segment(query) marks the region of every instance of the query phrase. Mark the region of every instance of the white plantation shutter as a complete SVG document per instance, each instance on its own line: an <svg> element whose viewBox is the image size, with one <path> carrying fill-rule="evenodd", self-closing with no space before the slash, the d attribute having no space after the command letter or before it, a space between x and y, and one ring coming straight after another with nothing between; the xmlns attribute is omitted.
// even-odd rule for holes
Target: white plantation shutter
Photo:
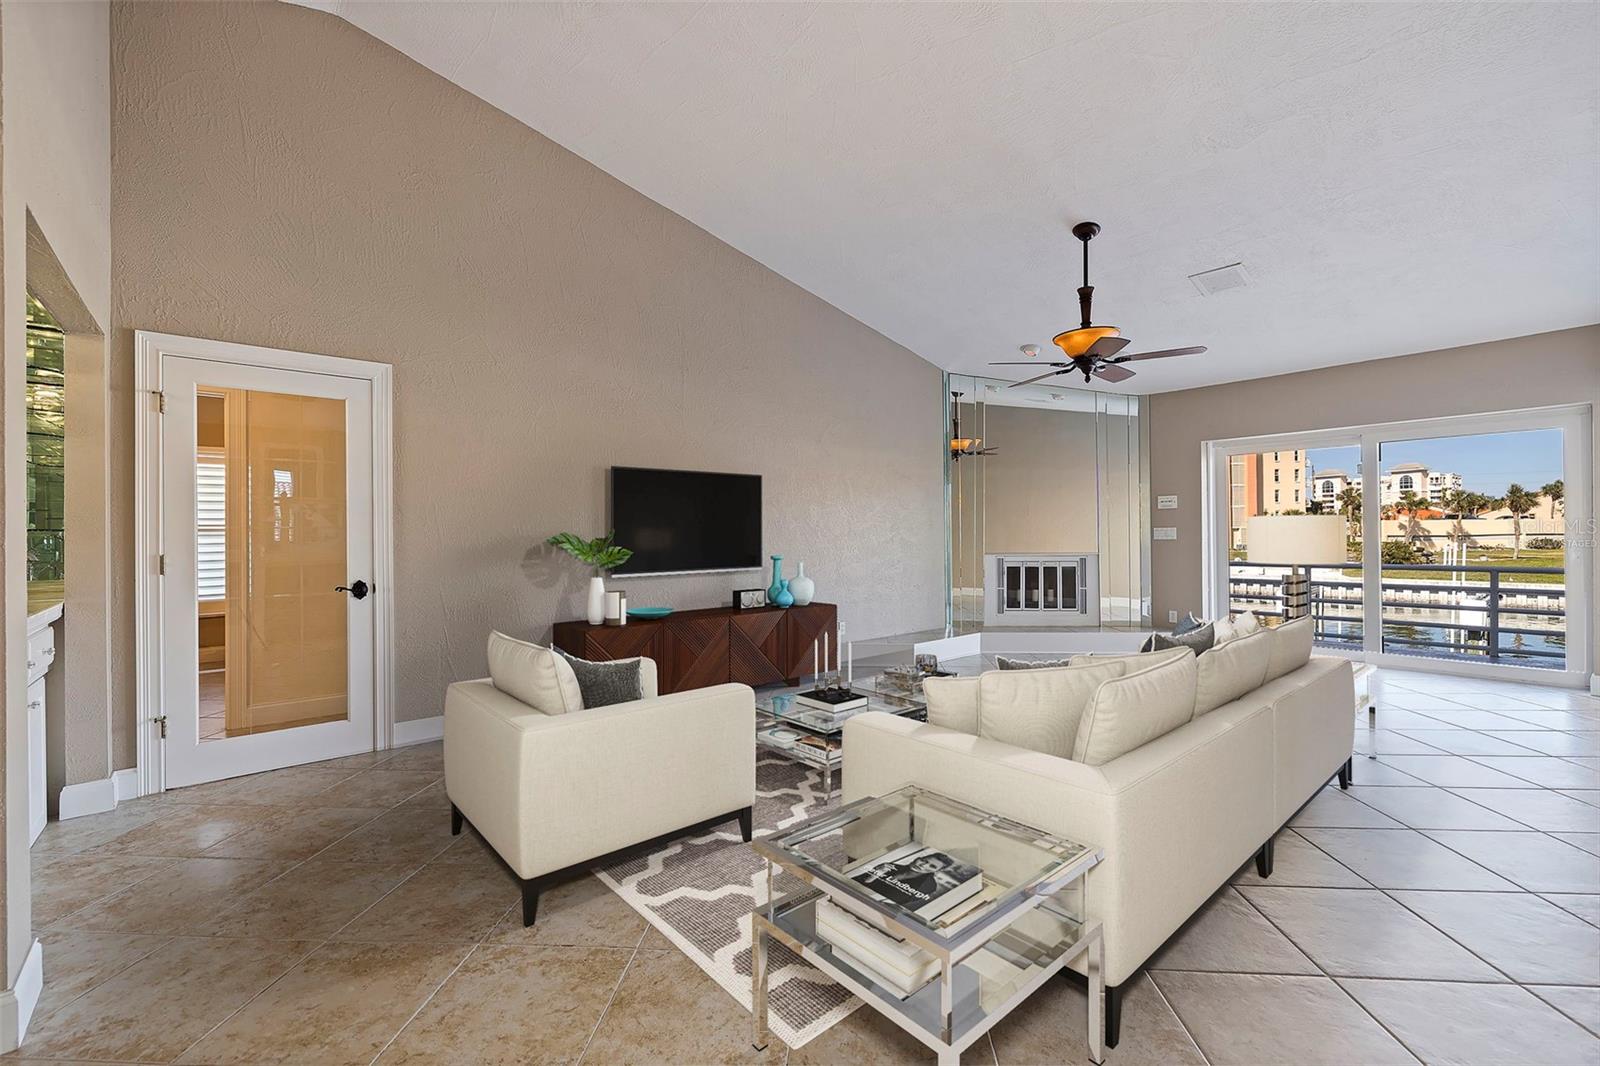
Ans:
<svg viewBox="0 0 1600 1066"><path fill-rule="evenodd" d="M196 564L198 601L224 600L226 594L225 563L226 521L225 463L220 454L213 456L202 454L196 460Z"/></svg>

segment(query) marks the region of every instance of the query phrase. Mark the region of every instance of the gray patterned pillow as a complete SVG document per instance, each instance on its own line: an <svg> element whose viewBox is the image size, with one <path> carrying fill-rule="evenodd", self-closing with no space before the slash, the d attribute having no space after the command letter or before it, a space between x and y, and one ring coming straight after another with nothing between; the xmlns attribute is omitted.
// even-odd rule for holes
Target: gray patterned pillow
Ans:
<svg viewBox="0 0 1600 1066"><path fill-rule="evenodd" d="M584 660L557 649L558 653L569 663L577 680L584 709L590 709L642 699L642 687L639 660L635 658L616 662L599 662Z"/></svg>
<svg viewBox="0 0 1600 1066"><path fill-rule="evenodd" d="M1153 633L1141 649L1142 652L1166 650L1181 647L1190 647L1197 656L1210 649L1214 644L1215 630L1213 623L1207 623L1199 627L1182 633L1175 632L1170 636L1159 633Z"/></svg>
<svg viewBox="0 0 1600 1066"><path fill-rule="evenodd" d="M1047 660L1029 660L1015 659L996 655L997 669L1004 670L1023 670L1067 667L1070 660L1066 658Z"/></svg>

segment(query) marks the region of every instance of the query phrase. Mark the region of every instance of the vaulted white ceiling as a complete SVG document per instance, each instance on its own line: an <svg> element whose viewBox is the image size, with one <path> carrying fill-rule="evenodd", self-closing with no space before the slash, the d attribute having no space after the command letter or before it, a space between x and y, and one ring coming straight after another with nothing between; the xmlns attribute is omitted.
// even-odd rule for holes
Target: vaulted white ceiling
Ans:
<svg viewBox="0 0 1600 1066"><path fill-rule="evenodd" d="M1208 354L1148 364L1119 391L1156 392L1600 322L1600 6L1587 3L1435 4L671 4L367 3L317 2L931 361L956 371L980 371L1076 324L1079 253L1069 225L1089 217L1105 227L1093 246L1096 321L1120 324L1136 351L1204 343ZM1204 298L1185 276L1243 261L1251 286Z"/></svg>

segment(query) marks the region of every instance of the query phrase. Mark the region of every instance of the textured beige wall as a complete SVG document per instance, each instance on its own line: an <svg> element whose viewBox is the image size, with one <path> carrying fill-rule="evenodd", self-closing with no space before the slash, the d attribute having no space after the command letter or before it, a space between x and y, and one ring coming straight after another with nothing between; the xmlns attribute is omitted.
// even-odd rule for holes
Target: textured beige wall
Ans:
<svg viewBox="0 0 1600 1066"><path fill-rule="evenodd" d="M1151 396L1151 494L1179 494L1179 510L1153 512L1156 524L1177 526L1178 540L1152 542L1154 618L1164 621L1169 610L1201 609L1201 444L1209 440L1576 403L1600 406L1600 325L1502 341ZM1598 583L1591 597L1595 607L1595 663L1600 663L1600 587ZM1593 468L1600 468L1600 434L1596 434ZM1585 550L1594 553L1592 530Z"/></svg>
<svg viewBox="0 0 1600 1066"><path fill-rule="evenodd" d="M0 398L3 416L2 490L4 603L0 632L4 645L6 839L4 909L6 985L12 984L32 942L26 817L25 598L25 407L21 385L25 376L24 299L32 270L46 276L53 311L60 307L77 329L109 321L109 18L106 4L8 4L4 6L0 50L0 241L0 348L3 352ZM104 571L75 565L74 528L83 531L76 544L103 543L104 512L84 509L83 449L68 441L67 515L69 596L83 595L84 607L72 622L75 601L69 598L63 665L75 670L91 670L104 660ZM69 400L82 409L88 440L103 442L103 425L93 425L93 401L104 389L88 379L104 366L104 339L88 345L76 338L68 344ZM73 727L98 718L93 740L67 749L67 770L82 777L104 777L109 772L104 697L96 705L92 684L67 690L85 703ZM99 645L85 643L98 611L102 629Z"/></svg>
<svg viewBox="0 0 1600 1066"><path fill-rule="evenodd" d="M765 476L767 549L808 564L821 599L838 602L853 635L865 637L939 624L942 619L941 375L934 367L350 25L321 13L280 4L175 5L135 3L113 7L114 356L119 387L114 528L132 542L131 330L146 328L395 364L399 718L438 715L447 682L484 673L484 641L491 626L542 638L556 619L581 615L586 574L540 547L543 537L563 529L598 533L605 519L605 468L617 463L756 472ZM767 584L761 573L625 581L632 603L689 607L724 603L729 589ZM131 612L118 614L119 766L132 762ZM125 546L116 573L130 583L134 562Z"/></svg>

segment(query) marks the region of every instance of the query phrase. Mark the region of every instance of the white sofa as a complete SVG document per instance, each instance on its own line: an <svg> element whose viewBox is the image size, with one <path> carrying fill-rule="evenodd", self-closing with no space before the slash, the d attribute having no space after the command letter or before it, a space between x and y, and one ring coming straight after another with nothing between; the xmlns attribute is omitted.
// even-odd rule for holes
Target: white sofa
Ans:
<svg viewBox="0 0 1600 1066"><path fill-rule="evenodd" d="M848 802L913 783L1062 836L1104 847L1105 859L1088 874L1085 907L1105 927L1106 1043L1114 1046L1118 1034L1121 986L1254 854L1262 877L1271 873L1271 838L1334 776L1348 787L1353 734L1352 667L1345 659L1300 657L1301 664L1137 748L1095 766L965 732L880 713L859 714L845 726L843 800Z"/></svg>
<svg viewBox="0 0 1600 1066"><path fill-rule="evenodd" d="M755 786L754 699L749 686L726 684L657 697L656 663L646 657L640 661L641 700L562 713L547 714L509 695L488 678L450 684L445 699L445 786L451 806L452 831L459 834L464 819L490 844L522 884L524 925L533 925L540 891L551 883L588 869L600 858L635 845L737 819L745 841L750 840Z"/></svg>

